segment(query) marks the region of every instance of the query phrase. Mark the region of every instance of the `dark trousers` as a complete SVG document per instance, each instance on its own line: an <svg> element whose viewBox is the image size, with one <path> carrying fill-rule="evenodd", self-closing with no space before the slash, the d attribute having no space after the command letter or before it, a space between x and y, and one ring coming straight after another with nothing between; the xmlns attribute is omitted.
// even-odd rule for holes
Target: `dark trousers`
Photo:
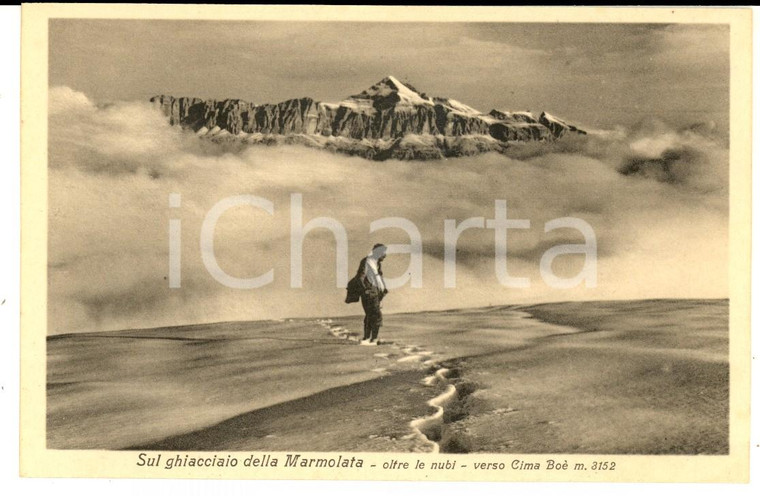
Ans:
<svg viewBox="0 0 760 496"><path fill-rule="evenodd" d="M362 305L365 313L364 324L364 339L377 340L380 327L382 326L382 314L380 304L380 295L375 291L369 290L364 292L361 297Z"/></svg>

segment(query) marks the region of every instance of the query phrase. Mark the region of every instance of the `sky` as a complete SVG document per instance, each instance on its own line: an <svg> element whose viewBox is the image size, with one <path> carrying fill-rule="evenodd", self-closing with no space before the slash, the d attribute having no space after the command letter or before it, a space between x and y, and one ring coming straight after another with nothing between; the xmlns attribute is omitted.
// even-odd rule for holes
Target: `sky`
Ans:
<svg viewBox="0 0 760 496"><path fill-rule="evenodd" d="M241 98L258 104L308 96L320 101L337 101L362 91L387 75L394 75L429 95L455 98L486 113L489 109L547 111L591 128L611 129L617 126L630 126L645 118L656 117L678 126L700 119L715 121L720 129L728 126L729 62L728 25L642 24L416 23L237 21L105 20L53 19L49 26L49 86L65 86L80 92L97 103L147 99L156 94L222 99Z"/></svg>

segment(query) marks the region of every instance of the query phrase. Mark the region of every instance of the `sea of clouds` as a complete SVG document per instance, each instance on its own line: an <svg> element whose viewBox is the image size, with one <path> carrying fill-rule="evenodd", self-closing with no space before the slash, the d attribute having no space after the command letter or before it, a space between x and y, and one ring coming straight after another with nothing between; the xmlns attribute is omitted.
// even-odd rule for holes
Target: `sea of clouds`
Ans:
<svg viewBox="0 0 760 496"><path fill-rule="evenodd" d="M533 143L513 148L510 156L492 154L437 161L371 161L303 147L229 146L216 144L172 126L149 103L133 102L98 105L85 95L63 86L49 90L49 333L78 332L221 321L335 315L361 312L360 306L343 304L344 290L336 283L335 240L329 230L313 230L305 238L303 288L290 287L290 198L295 193L303 195L303 222L327 215L346 227L349 241L349 274L375 242L408 243L408 235L396 228L369 233L370 222L386 217L403 217L416 224L423 238L423 288L396 288L383 303L386 311L397 312L571 299L622 299L672 297L726 297L728 293L728 150L726 132L706 123L679 130L652 118L631 129L618 129L572 137L549 144ZM565 229L544 233L545 222L570 215L591 224L598 241L597 285L593 288L554 289L545 284L538 271L542 254L554 245L584 241L578 230ZM456 288L443 288L444 220L494 216L494 200L506 200L509 218L530 219L531 229L509 231L508 265L511 275L531 278L531 288L501 287L494 272L494 230L465 230L457 246ZM274 269L274 283L261 288L245 290L227 288L210 276L201 259L200 229L208 210L225 197L256 194L274 203L274 216L244 205L227 211L216 226L215 247L220 268L237 277L254 277ZM169 219L181 219L181 288L169 288ZM583 256L569 255L555 259L555 274L571 278L583 265ZM385 261L386 277L398 277L408 268L409 255L394 254ZM181 207L169 207L169 194L181 194Z"/></svg>

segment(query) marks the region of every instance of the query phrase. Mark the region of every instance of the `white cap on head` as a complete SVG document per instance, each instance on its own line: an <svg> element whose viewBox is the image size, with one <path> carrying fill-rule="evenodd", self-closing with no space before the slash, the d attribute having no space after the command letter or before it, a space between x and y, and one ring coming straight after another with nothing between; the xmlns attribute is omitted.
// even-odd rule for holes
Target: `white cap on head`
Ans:
<svg viewBox="0 0 760 496"><path fill-rule="evenodd" d="M379 243L375 245L374 244L372 251L370 252L370 256L374 258L378 259L381 257L386 255L387 250L387 246Z"/></svg>

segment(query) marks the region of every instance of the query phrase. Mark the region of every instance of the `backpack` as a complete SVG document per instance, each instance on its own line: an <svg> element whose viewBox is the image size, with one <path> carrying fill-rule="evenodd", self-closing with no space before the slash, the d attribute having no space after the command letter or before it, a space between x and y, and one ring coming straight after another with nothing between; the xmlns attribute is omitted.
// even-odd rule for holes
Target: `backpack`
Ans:
<svg viewBox="0 0 760 496"><path fill-rule="evenodd" d="M364 277L366 257L361 260L359 267L356 274L348 283L346 290L347 292L345 300L347 304L358 302L365 290Z"/></svg>

